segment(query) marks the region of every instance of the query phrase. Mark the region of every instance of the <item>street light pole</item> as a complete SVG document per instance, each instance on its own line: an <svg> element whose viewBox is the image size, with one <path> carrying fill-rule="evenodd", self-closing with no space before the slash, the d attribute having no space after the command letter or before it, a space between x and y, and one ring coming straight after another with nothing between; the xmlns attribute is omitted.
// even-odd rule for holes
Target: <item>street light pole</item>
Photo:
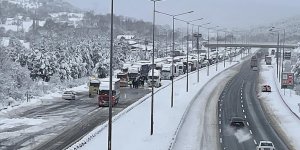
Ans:
<svg viewBox="0 0 300 150"><path fill-rule="evenodd" d="M283 40L283 48L282 61L282 69L281 73L283 74L283 67L284 63L283 65L284 61L284 57L285 47L285 29L283 29L284 33L283 37L284 35Z"/></svg>
<svg viewBox="0 0 300 150"><path fill-rule="evenodd" d="M277 67L277 78L279 78L279 64L278 66L279 60L279 55L278 57L279 53L278 55L279 49L279 32L277 32L277 47L278 45L276 52L276 57L277 61L276 59Z"/></svg>
<svg viewBox="0 0 300 150"><path fill-rule="evenodd" d="M110 69L109 73L110 71L109 84L109 118L108 125L109 123L108 128L108 150L111 150L112 130L112 71L113 63L112 65L113 57L113 41L114 43L113 36L113 10L114 2L115 1L111 0L111 33L110 50Z"/></svg>
<svg viewBox="0 0 300 150"><path fill-rule="evenodd" d="M198 29L198 33L195 37L197 38L197 54L198 54L197 58L198 56L197 60L198 58L197 65L197 82L199 82L199 69L200 55L200 50L199 45L200 47L199 42L199 38L203 37L202 36L199 31L199 28L203 26L203 25L207 25L211 23L204 23L206 24L197 25Z"/></svg>
<svg viewBox="0 0 300 150"><path fill-rule="evenodd" d="M187 55L186 53L187 60L186 65L187 79L186 88L186 92L188 92L188 72L189 74L188 67L188 62L189 48L189 25L190 23L196 21L204 19L202 18L189 21L182 20L177 18L174 19L187 23L187 53L186 51Z"/></svg>
<svg viewBox="0 0 300 150"><path fill-rule="evenodd" d="M283 73L283 66L284 56L284 52L285 36L285 29L272 27L271 28L269 31L273 31L274 28L276 30L273 32L277 32L277 47L278 45L276 54L277 64L277 77L279 81L280 82L281 82L280 71L278 68L279 68L278 58L279 44L280 39L279 34L280 34L278 30L283 30L284 37L283 42L283 50L281 64L281 73ZM281 55L281 52L280 53Z"/></svg>
<svg viewBox="0 0 300 150"><path fill-rule="evenodd" d="M198 26L198 31L197 44L197 55L198 53L197 60L198 58L197 65L197 81L199 84L199 54L200 56L199 52L200 48L199 50L199 40L200 36L199 38L200 34L199 30L200 26Z"/></svg>
<svg viewBox="0 0 300 150"><path fill-rule="evenodd" d="M216 62L217 60L216 65L216 72L218 69L218 60L219 62L218 56L219 58L218 53L218 37L219 39L218 34L218 29L217 31L217 51Z"/></svg>
<svg viewBox="0 0 300 150"><path fill-rule="evenodd" d="M207 76L209 76L209 65L210 67L209 54L210 56L209 51L210 51L209 46L208 46L207 47L207 58L208 62L207 69ZM209 45L209 40L210 42L209 37L210 39L209 35L210 31L209 33L210 28L208 28L208 44Z"/></svg>
<svg viewBox="0 0 300 150"><path fill-rule="evenodd" d="M224 61L224 69L226 67L226 63L225 63L227 51L226 53L227 49L226 44L226 38L227 34L226 36L226 31L224 31L225 35L225 39L223 40L225 40L225 44L224 55L223 59Z"/></svg>
<svg viewBox="0 0 300 150"><path fill-rule="evenodd" d="M188 58L189 52L188 54L189 50L189 22L187 22L187 50L186 54L187 60L186 64L187 76L186 91L187 93L188 91L188 75L189 71L188 66Z"/></svg>
<svg viewBox="0 0 300 150"><path fill-rule="evenodd" d="M207 45L208 52L207 50L208 55L207 58L208 62L207 71L207 76L209 76L209 72L210 60L209 62L210 56L210 50L209 46L208 47ZM213 29L218 27L220 26L217 26L208 28L207 27L208 31L208 45L209 45L210 39L210 35L209 37L210 31L210 29Z"/></svg>
<svg viewBox="0 0 300 150"><path fill-rule="evenodd" d="M152 80L151 84L154 83L154 77L153 79L154 73L154 57L155 41L155 10L156 2L161 0L150 0L153 1L153 9L154 7L153 16L153 23L152 32L153 30L152 36L153 34L152 40L153 44L152 51ZM152 84L151 88L152 86L151 95L151 129L150 134L153 135L153 129L154 119L153 115L154 99L154 87Z"/></svg>
<svg viewBox="0 0 300 150"><path fill-rule="evenodd" d="M172 75L171 80L172 81L171 96L171 108L173 107L174 99L174 57L175 51L174 53L175 49L175 20L176 18L174 17L183 15L188 14L193 12L195 11L191 11L183 13L182 13L175 15L173 15L166 13L158 11L155 11L155 12L169 16L173 17L172 18L172 73L171 71Z"/></svg>
<svg viewBox="0 0 300 150"><path fill-rule="evenodd" d="M171 81L172 79L171 94L171 108L173 107L174 103L174 69L173 71L174 67L173 69L174 63L174 59L175 43L175 30L174 32L175 28L175 17L173 14L172 19L172 76Z"/></svg>

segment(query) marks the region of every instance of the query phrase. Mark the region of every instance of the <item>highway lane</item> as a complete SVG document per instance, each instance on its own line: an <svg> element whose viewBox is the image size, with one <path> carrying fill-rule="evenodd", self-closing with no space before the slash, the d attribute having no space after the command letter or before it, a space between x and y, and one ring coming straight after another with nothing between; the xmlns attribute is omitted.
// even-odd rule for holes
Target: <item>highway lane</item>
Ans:
<svg viewBox="0 0 300 150"><path fill-rule="evenodd" d="M229 81L226 86L219 98L218 110L219 124L219 135L220 139L221 149L240 150L251 150L255 149L257 144L262 140L268 140L273 142L276 148L280 150L285 150L289 148L286 145L276 132L272 127L264 113L258 99L256 95L256 87L258 76L258 72L250 70L250 61L246 61L242 66L240 72ZM246 128L237 131L230 127L229 124L231 117L241 117L245 119Z"/></svg>
<svg viewBox="0 0 300 150"><path fill-rule="evenodd" d="M51 149L55 150L64 148L68 145L92 130L97 126L104 123L108 118L108 108L98 108L96 97L92 98L88 98L88 92L80 92L76 98L76 100L63 100L58 97L50 100L36 107L26 108L21 108L9 113L10 118L19 119L39 119L45 122L38 125L19 125L17 124L8 128L2 129L0 127L0 133L5 136L0 137L0 149L6 150L15 149L44 149L42 150ZM142 97L151 92L151 90L144 88L135 89L125 88L121 88L121 99L117 105L113 109L113 115L118 113Z"/></svg>

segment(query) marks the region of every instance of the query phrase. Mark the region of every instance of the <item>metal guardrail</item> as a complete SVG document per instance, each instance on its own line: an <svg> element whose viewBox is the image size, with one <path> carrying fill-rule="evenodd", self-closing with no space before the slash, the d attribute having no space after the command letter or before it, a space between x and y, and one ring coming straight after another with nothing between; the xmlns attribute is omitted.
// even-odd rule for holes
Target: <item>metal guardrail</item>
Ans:
<svg viewBox="0 0 300 150"><path fill-rule="evenodd" d="M275 79L276 89L279 94L281 99L286 106L290 111L293 115L294 113L294 116L298 118L300 121L300 118L289 106L285 101L281 93L278 88L278 84L276 80ZM274 73L273 75L273 79L276 78Z"/></svg>

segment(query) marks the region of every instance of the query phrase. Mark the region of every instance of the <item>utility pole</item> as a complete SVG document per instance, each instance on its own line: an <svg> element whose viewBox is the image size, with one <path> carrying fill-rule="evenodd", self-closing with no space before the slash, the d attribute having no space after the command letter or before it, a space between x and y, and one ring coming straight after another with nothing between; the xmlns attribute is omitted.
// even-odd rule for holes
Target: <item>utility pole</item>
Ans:
<svg viewBox="0 0 300 150"><path fill-rule="evenodd" d="M112 64L113 58L113 41L114 43L113 36L113 13L114 0L111 0L111 30L110 53L110 69L109 73L110 71L109 88L109 113L108 130L108 150L111 150L112 136L112 70L113 62Z"/></svg>
<svg viewBox="0 0 300 150"><path fill-rule="evenodd" d="M207 58L208 62L207 69L207 76L209 76L209 65L210 67L209 54L210 56L209 51L210 51L209 46L208 47L207 45ZM208 44L209 45L209 40L210 42L209 37L210 39L209 35L210 31L209 33L209 27L208 30Z"/></svg>

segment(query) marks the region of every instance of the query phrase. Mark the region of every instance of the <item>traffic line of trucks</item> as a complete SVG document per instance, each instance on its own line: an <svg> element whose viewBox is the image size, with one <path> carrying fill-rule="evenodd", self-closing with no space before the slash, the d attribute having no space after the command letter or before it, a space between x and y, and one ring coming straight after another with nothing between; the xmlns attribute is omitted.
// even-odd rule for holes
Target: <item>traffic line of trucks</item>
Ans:
<svg viewBox="0 0 300 150"><path fill-rule="evenodd" d="M172 57L156 58L153 65L151 61L145 60L134 62L124 63L120 71L115 71L113 81L112 92L113 96L112 99L113 105L118 104L120 97L120 88L130 86L134 83L143 85L143 83L147 83L147 87L154 87L159 88L162 84L161 80L170 80L186 73L191 72L197 70L197 67L202 68L217 62L223 59L220 54L215 56L213 52L210 58L211 59L207 59L206 53L201 53L199 59L197 55L193 55L188 56L188 62L186 56L175 56L173 59ZM109 78L100 79L95 77L91 77L88 83L90 97L97 95L99 107L104 106L108 106L109 96ZM223 58L228 60L228 57Z"/></svg>

